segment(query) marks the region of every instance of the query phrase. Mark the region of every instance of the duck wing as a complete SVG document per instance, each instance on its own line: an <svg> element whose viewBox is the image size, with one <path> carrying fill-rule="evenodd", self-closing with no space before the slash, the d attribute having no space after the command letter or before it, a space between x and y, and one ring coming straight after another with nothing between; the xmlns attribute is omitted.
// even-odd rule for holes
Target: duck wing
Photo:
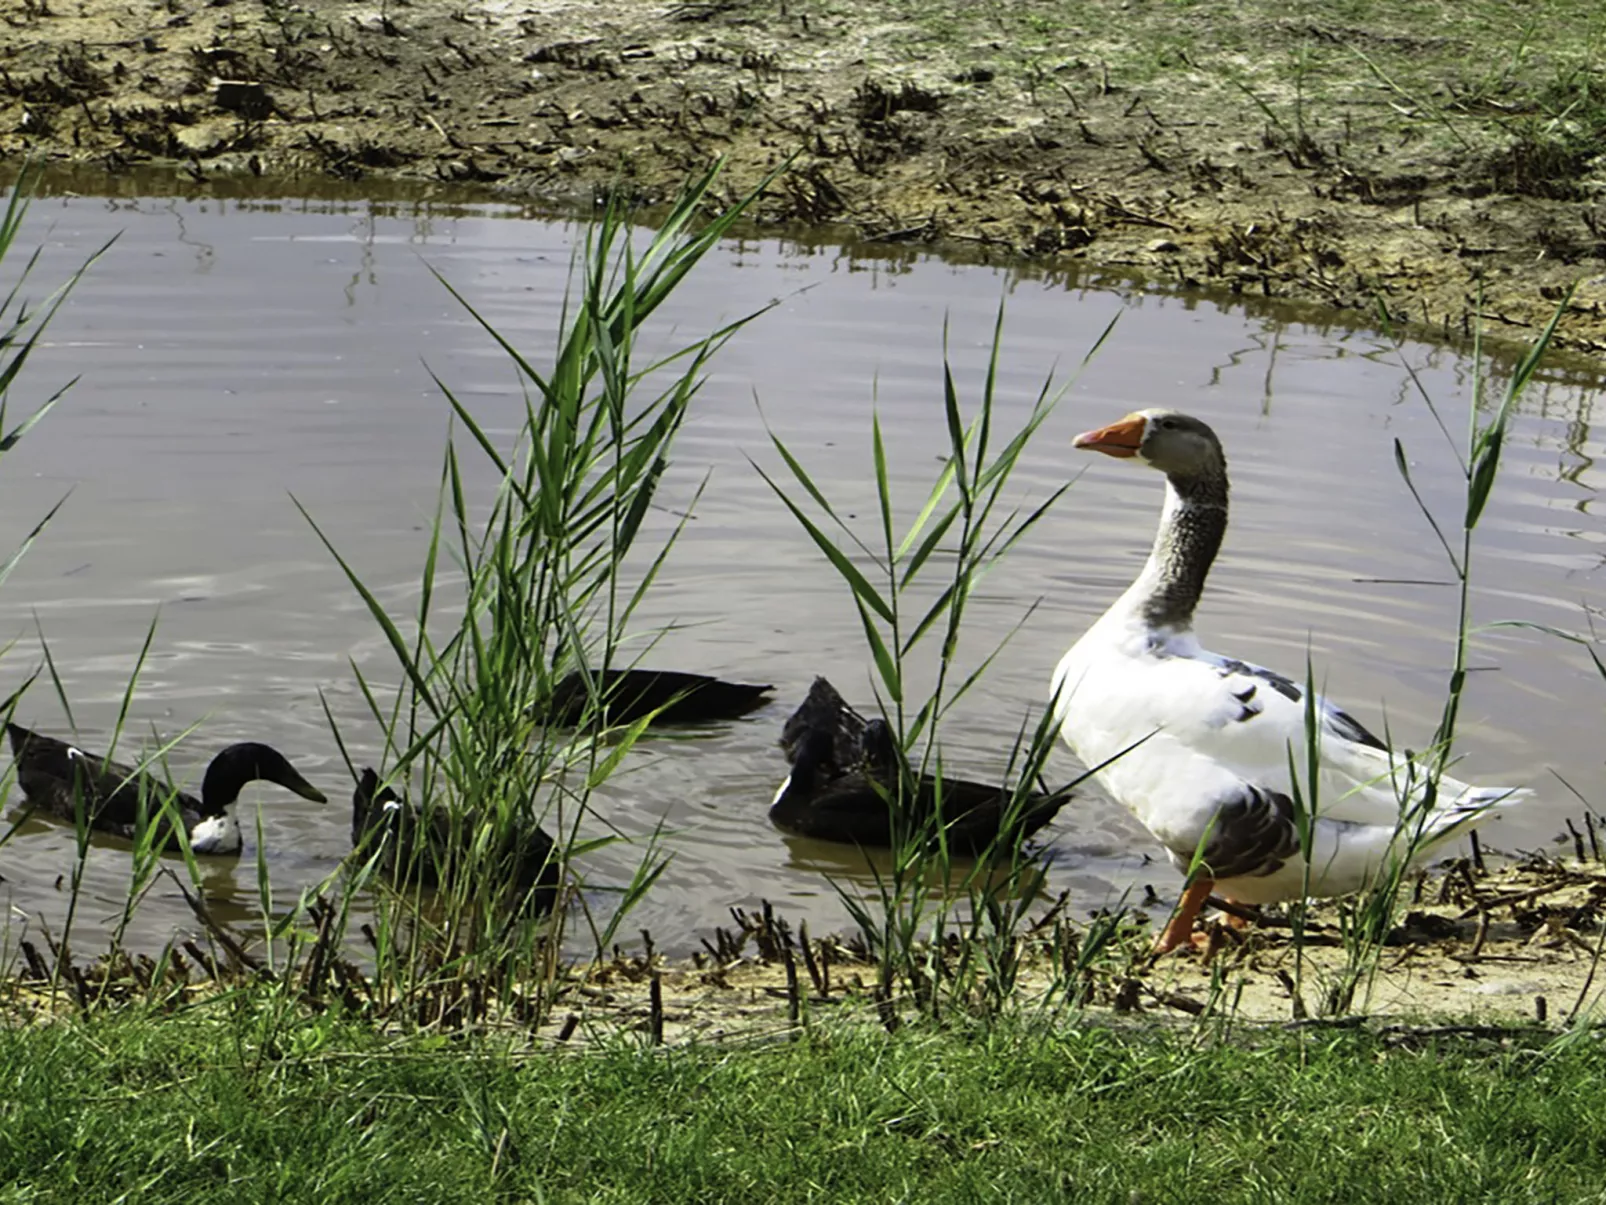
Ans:
<svg viewBox="0 0 1606 1205"><path fill-rule="evenodd" d="M149 773L81 750L67 742L8 723L7 728L20 787L28 800L67 820L74 820L80 796L88 804L90 826L129 839L135 835L142 803L147 813L154 812L172 790ZM174 792L174 797L186 826L192 825L199 817L199 801L185 792Z"/></svg>
<svg viewBox="0 0 1606 1205"><path fill-rule="evenodd" d="M869 848L889 848L893 843L891 810L887 800L864 773L856 770L840 773L809 791L789 780L770 808L769 817L777 827L795 835L820 840Z"/></svg>
<svg viewBox="0 0 1606 1205"><path fill-rule="evenodd" d="M975 856L995 847L1018 846L1048 824L1073 793L1068 790L1052 793L1030 792L1017 804L1013 790L994 785L945 777L942 784L941 811L948 847L958 852ZM919 804L921 816L935 822L938 815L938 793L935 776L925 775L921 781Z"/></svg>
<svg viewBox="0 0 1606 1205"><path fill-rule="evenodd" d="M889 795L890 789L879 774L862 768L842 773L810 790L788 783L771 806L769 816L776 826L795 835L870 848L890 848L895 844L894 803ZM1018 845L1047 824L1071 796L1069 790L1052 794L1033 793L1011 814L1013 793L999 787L956 779L944 779L941 798L946 844L956 853L975 856L997 846L1007 827L1009 842ZM920 781L913 824L934 826L937 816L938 796L935 777L927 775Z"/></svg>
<svg viewBox="0 0 1606 1205"><path fill-rule="evenodd" d="M849 706L828 680L816 676L805 699L787 720L783 727L780 744L788 763L796 768L800 757L805 757L817 776L830 778L846 774L866 759L865 740L869 725L863 716Z"/></svg>

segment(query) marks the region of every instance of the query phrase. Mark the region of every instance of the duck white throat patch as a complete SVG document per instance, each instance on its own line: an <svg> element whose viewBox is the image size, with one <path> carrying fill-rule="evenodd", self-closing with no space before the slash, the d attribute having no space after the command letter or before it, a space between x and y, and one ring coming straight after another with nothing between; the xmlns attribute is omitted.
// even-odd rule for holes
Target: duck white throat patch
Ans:
<svg viewBox="0 0 1606 1205"><path fill-rule="evenodd" d="M191 848L197 854L233 854L239 852L243 843L240 829L231 806L220 816L202 818L191 830L189 835Z"/></svg>

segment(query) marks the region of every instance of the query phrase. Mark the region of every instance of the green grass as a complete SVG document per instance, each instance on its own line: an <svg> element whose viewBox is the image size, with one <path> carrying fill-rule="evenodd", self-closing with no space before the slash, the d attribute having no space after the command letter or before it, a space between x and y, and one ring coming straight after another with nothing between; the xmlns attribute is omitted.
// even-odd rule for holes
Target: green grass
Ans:
<svg viewBox="0 0 1606 1205"><path fill-rule="evenodd" d="M690 1201L855 1200L1296 1201L1599 1200L1606 1177L1606 1057L1592 1041L1538 1051L1439 1038L1405 1045L1356 1031L1269 1032L1235 1044L1164 1032L1011 1025L974 1035L908 1027L891 1039L868 1025L813 1040L735 1051L714 1046L650 1051L620 1041L597 1053L515 1052L495 1040L389 1039L327 1017L287 1022L260 996L153 1021L134 1012L0 1031L0 1200L403 1200Z"/></svg>

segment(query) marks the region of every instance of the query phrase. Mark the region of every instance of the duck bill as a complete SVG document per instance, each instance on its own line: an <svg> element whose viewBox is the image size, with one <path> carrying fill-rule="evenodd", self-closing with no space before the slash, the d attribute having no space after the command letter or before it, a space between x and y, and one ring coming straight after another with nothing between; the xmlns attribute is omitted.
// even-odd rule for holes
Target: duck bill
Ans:
<svg viewBox="0 0 1606 1205"><path fill-rule="evenodd" d="M1140 415L1126 417L1114 424L1080 434L1073 439L1073 446L1079 449L1098 451L1110 456L1120 458L1130 458L1136 455L1140 449L1146 426L1146 419Z"/></svg>
<svg viewBox="0 0 1606 1205"><path fill-rule="evenodd" d="M277 779L278 783L304 799L322 804L327 802L326 796L319 790L313 786L292 769Z"/></svg>

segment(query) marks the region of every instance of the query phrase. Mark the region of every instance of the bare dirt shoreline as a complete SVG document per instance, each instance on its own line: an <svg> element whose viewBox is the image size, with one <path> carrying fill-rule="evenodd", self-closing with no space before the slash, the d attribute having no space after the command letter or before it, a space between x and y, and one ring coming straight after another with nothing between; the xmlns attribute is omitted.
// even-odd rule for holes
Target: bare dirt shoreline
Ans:
<svg viewBox="0 0 1606 1205"><path fill-rule="evenodd" d="M1352 1025L1367 1021L1407 1043L1430 1036L1501 1038L1598 1024L1606 991L1605 863L1598 849L1572 861L1536 855L1487 871L1460 860L1412 883L1399 923L1371 962L1352 962L1341 901L1315 903L1297 942L1281 908L1242 930L1217 915L1202 925L1202 945L1159 957L1150 953L1153 928L1166 916L1166 902L1121 914L1095 947L1089 920L1049 901L1015 934L1006 1007L1025 1016L1069 1010L1096 1024ZM812 938L766 907L761 913L732 909L734 924L703 937L704 952L687 959L665 959L644 934L642 950L564 968L546 990L474 982L456 994L421 989L404 999L374 984L345 956L305 958L281 985L315 1010L338 1002L382 1025L480 1026L517 1031L534 1043L578 1049L629 1031L653 1045L777 1039L813 1025L842 1023L896 1028L920 1014L901 979L882 992L878 961L857 936ZM42 1022L129 1003L179 1008L274 977L265 971L256 940L213 927L209 936L186 942L163 972L143 954L51 968L60 951L30 948L0 980L0 1015L20 1024ZM990 965L985 956L963 961L958 940L921 955L921 966L943 965L948 1013L988 1015L1000 1002L977 980L957 989L956 964Z"/></svg>
<svg viewBox="0 0 1606 1205"><path fill-rule="evenodd" d="M1075 7L1083 27L1045 0L991 7L950 0L834 4L818 0L483 0L352 3L337 0L23 0L0 19L0 155L33 154L121 172L143 163L182 163L197 180L250 172L288 182L318 177L447 181L521 198L586 198L619 181L648 201L665 198L691 172L725 155L732 198L793 153L798 158L761 207L763 218L845 226L880 242L979 247L1045 261L1145 273L1175 285L1321 304L1464 334L1481 306L1490 335L1526 340L1544 324L1569 286L1577 286L1558 341L1577 350L1606 350L1606 214L1579 104L1556 89L1594 66L1539 52L1493 79L1481 60L1488 50L1448 20L1428 33L1416 0L1361 29L1296 20L1269 0L1160 7L1106 0Z"/></svg>
<svg viewBox="0 0 1606 1205"><path fill-rule="evenodd" d="M1090 963L1079 984L1067 984L1051 915L1037 920L1018 946L1021 962L1011 1001L1025 1011L1075 1003L1092 1017L1188 1023L1204 1018L1299 1024L1365 1017L1384 1022L1556 1027L1596 1021L1606 991L1600 906L1606 898L1606 877L1595 859L1566 862L1536 856L1484 873L1462 861L1418 880L1402 922L1352 995L1345 992L1347 957L1338 902L1315 905L1302 941L1296 943L1280 915L1241 931L1216 918L1206 926L1207 944L1158 957L1148 953L1153 930L1166 916L1166 907L1130 914L1120 938ZM735 931L717 931L705 955L689 963L665 963L637 957L593 969L586 999L557 1009L551 1025L561 1031L571 1011L591 1020L620 1019L669 1042L784 1032L810 1012L832 1016L845 1003L873 1021L876 966L835 937L814 943L812 958L801 957L801 942L777 918L738 914ZM662 979L658 1006L651 1001L653 974Z"/></svg>

